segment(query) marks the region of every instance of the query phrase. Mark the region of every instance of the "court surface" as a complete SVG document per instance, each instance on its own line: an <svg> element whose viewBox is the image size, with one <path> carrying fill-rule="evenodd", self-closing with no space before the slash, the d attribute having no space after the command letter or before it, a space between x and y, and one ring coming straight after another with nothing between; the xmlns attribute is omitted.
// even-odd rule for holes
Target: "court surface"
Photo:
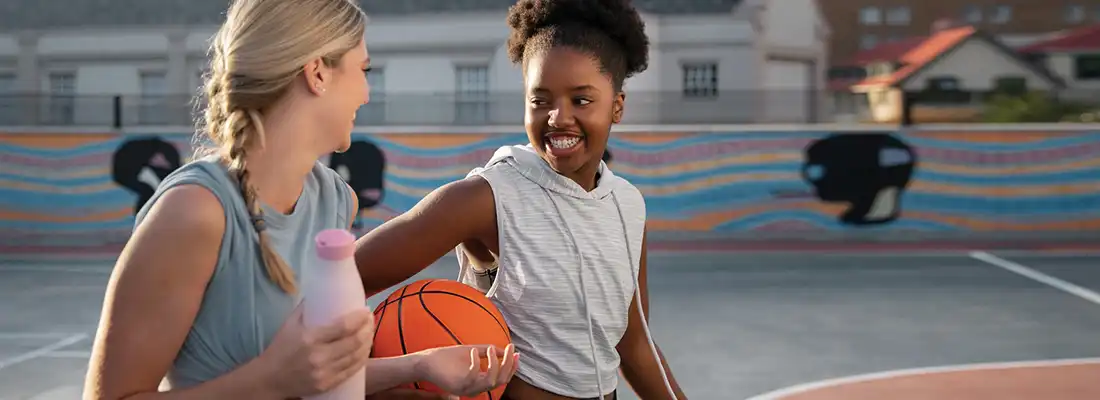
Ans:
<svg viewBox="0 0 1100 400"><path fill-rule="evenodd" d="M655 253L650 255L651 327L683 388L691 399L1003 399L1026 398L1046 400L1100 398L1100 281L1100 255L978 251L911 255L838 255L805 253L793 255L750 255L738 253ZM110 265L0 265L0 400L33 399L78 399ZM451 255L416 277L454 278L457 268ZM620 398L637 399L623 383Z"/></svg>

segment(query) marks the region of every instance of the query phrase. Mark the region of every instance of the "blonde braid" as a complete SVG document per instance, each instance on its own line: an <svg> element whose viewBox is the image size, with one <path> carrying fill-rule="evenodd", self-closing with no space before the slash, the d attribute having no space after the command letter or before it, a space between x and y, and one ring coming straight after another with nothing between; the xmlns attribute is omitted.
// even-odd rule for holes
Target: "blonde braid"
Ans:
<svg viewBox="0 0 1100 400"><path fill-rule="evenodd" d="M252 223L253 227L257 233L264 267L269 279L288 294L297 294L298 289L292 269L275 250L267 231L263 213L255 187L250 184L245 151L254 144L262 146L264 132L258 111L238 109L229 110L226 103L212 101L207 115L208 123L213 122L219 124L211 126L216 134L228 148L229 171L235 176ZM215 96L210 99L218 99L224 96Z"/></svg>

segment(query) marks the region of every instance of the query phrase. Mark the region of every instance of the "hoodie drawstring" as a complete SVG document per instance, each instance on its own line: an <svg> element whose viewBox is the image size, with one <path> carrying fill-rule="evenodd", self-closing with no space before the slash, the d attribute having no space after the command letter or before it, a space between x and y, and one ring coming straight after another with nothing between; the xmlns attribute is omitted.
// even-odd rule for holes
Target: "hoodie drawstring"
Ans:
<svg viewBox="0 0 1100 400"><path fill-rule="evenodd" d="M646 317L641 296L639 276L640 274L640 264L639 267L639 274L633 274L635 285L635 300L637 309L641 317L642 326L644 330L650 349L656 361L665 385L671 399L676 400L677 398L675 391L672 386L666 372L661 358L651 334ZM622 227L623 235L631 267L633 263L634 258L627 233L628 231L625 218L622 212L622 208L616 195L612 191L611 196L617 210Z"/></svg>

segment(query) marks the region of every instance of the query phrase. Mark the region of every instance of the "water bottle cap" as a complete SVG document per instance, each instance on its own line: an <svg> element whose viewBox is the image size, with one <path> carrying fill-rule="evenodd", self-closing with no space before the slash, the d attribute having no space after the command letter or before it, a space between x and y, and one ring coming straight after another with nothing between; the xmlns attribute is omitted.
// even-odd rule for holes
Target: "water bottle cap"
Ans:
<svg viewBox="0 0 1100 400"><path fill-rule="evenodd" d="M354 253L354 245L356 238L351 232L341 229L330 229L320 232L315 239L317 254L320 258L333 261L351 258Z"/></svg>

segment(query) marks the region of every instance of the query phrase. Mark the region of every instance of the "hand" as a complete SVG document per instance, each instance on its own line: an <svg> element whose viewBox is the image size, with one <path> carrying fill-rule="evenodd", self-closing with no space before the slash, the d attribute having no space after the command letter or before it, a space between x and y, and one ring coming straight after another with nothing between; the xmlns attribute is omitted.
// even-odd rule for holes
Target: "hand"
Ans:
<svg viewBox="0 0 1100 400"><path fill-rule="evenodd" d="M421 379L432 383L448 393L460 396L472 396L489 391L509 382L518 368L519 354L514 352L514 345L508 345L502 358L498 358L498 350L496 346L484 345L466 345L431 349L416 353L422 356L415 366ZM481 354L488 358L488 367L486 371L481 371Z"/></svg>
<svg viewBox="0 0 1100 400"><path fill-rule="evenodd" d="M267 384L284 398L296 398L324 392L338 385L363 368L369 359L374 333L374 317L369 307L346 314L329 325L307 330L302 321L302 308L300 304L288 318L260 357L268 368Z"/></svg>

